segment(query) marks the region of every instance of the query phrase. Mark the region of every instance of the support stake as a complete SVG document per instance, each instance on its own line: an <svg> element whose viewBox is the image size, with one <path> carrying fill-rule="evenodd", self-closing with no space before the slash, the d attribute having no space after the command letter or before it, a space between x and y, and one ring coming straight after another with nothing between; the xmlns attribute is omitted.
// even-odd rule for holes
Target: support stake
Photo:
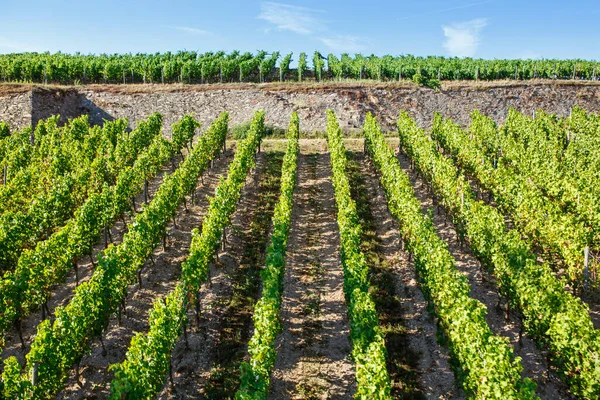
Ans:
<svg viewBox="0 0 600 400"><path fill-rule="evenodd" d="M35 362L33 363L32 378L32 384L34 387L37 386L38 382L38 372L39 366L37 362Z"/></svg>
<svg viewBox="0 0 600 400"><path fill-rule="evenodd" d="M142 289L142 278L141 274L142 270L141 268L139 269L138 269L137 273L137 277L138 281L139 289Z"/></svg>
<svg viewBox="0 0 600 400"><path fill-rule="evenodd" d="M186 323L183 327L184 340L185 340L186 349L189 349L189 344L187 330L187 325Z"/></svg>
<svg viewBox="0 0 600 400"><path fill-rule="evenodd" d="M92 249L90 246L89 255L91 262L93 268L95 269L95 262L94 262Z"/></svg>
<svg viewBox="0 0 600 400"><path fill-rule="evenodd" d="M583 288L584 292L584 296L587 292L588 287L589 271L589 256L590 250L589 246L586 246L584 250L584 270L583 274L584 282Z"/></svg>
<svg viewBox="0 0 600 400"><path fill-rule="evenodd" d="M73 260L73 266L75 271L76 285L77 287L79 284L79 279L78 264L76 256Z"/></svg>
<svg viewBox="0 0 600 400"><path fill-rule="evenodd" d="M104 342L103 341L102 335L99 336L101 337L99 337L102 348L102 357L106 357L107 355L107 353Z"/></svg>
<svg viewBox="0 0 600 400"><path fill-rule="evenodd" d="M200 293L196 292L195 299L195 315L197 332L200 328L200 313L201 309L200 308L200 303L199 294Z"/></svg>

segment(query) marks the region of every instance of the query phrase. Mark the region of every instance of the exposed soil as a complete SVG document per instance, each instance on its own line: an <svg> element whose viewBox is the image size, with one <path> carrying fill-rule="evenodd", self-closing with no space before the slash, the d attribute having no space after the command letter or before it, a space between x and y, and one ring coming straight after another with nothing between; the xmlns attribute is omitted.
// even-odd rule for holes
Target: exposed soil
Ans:
<svg viewBox="0 0 600 400"><path fill-rule="evenodd" d="M190 198L186 201L187 211L183 204L179 207L175 220L176 224L170 223L168 227L167 249L160 247L153 252L153 260L145 263L141 276L141 287L137 284L131 285L125 302L126 306L120 322L118 316L112 316L107 329L104 333L102 343L98 340L93 342L89 353L81 360L79 370L79 381L77 381L76 371L72 371L65 389L56 398L61 399L106 398L110 392L110 383L114 375L108 368L112 364L118 363L123 361L131 340L135 333L148 331L148 313L157 298L166 296L175 286L179 280L181 269L181 262L185 260L189 250L192 229L200 226L201 219L208 207L207 195L212 194L219 181L219 177L226 173L229 162L234 154L229 150L225 155L215 160L213 168L204 172L202 180L195 194L196 204L191 204Z"/></svg>
<svg viewBox="0 0 600 400"><path fill-rule="evenodd" d="M483 269L468 247L459 243L459 238L449 216L440 208L434 206L432 192L429 186L415 170L411 170L410 158L401 152L398 156L402 168L409 176L417 197L422 205L423 212L433 208L433 225L438 235L448 244L448 248L455 260L455 267L468 278L471 288L471 296L485 305L487 309L486 321L494 333L508 338L516 356L521 357L524 370L522 376L530 378L537 384L537 395L544 399L568 399L572 398L566 385L560 380L547 360L547 353L536 346L535 342L524 334L519 342L519 332L522 326L519 316L509 312L507 319L503 307L498 307L504 300L499 296L494 276Z"/></svg>
<svg viewBox="0 0 600 400"><path fill-rule="evenodd" d="M400 82L394 81L383 82L368 80L357 80L348 79L341 81L331 81L317 82L313 81L299 82L235 83L189 84L144 84L140 83L132 84L94 84L82 85L38 84L0 83L0 94L24 93L33 90L45 90L49 91L64 90L77 90L81 89L133 94L137 93L162 92L198 91L215 90L250 89L307 91L311 90L366 87L379 88L406 88L417 87L413 82L406 80ZM485 89L499 87L515 87L545 85L560 86L599 86L598 81L533 79L529 80L502 80L482 81L462 80L441 82L442 90L465 88Z"/></svg>
<svg viewBox="0 0 600 400"><path fill-rule="evenodd" d="M86 255L78 258L77 266L77 272L74 268L68 273L65 282L58 285L52 290L47 304L51 316L54 315L55 308L59 306L66 306L73 296L75 289L79 283L84 282L90 279L93 273L98 253L105 248L104 240L100 239L96 244L92 250L92 256ZM6 344L2 352L1 356L3 360L11 356L16 356L22 366L25 362L25 355L29 352L31 343L37 331L37 327L41 320L43 311L39 310L22 319L21 326L25 347L26 348L22 348L17 330L13 327L6 335ZM121 219L118 219L116 223L110 228L110 236L115 244L120 243L126 231L123 221L130 224L132 216L130 212ZM168 172L169 168L165 167L158 173L156 177L148 182L148 192L151 199L158 189L163 180L164 174ZM141 204L143 204L144 197L143 191L137 195L135 200L138 212Z"/></svg>
<svg viewBox="0 0 600 400"><path fill-rule="evenodd" d="M194 309L188 311L188 319L191 324L188 328L188 347L182 339L177 344L172 357L173 380L174 385L166 385L157 397L161 399L203 399L208 397L207 392L208 381L219 354L221 333L226 324L235 322L235 325L229 325L230 331L235 330L240 333L250 331L252 327L246 327L236 319L227 320L227 313L232 310L232 296L243 287L239 286L243 281L235 281L236 272L242 263L250 234L251 225L258 211L259 190L261 177L266 176L267 157L263 151L257 155L256 167L247 177L238 206L231 219L231 226L226 228L227 236L225 248L219 251L218 263L210 265L211 284L203 285L200 291L201 312L197 321ZM237 342L232 346L236 355L245 354L246 349Z"/></svg>
<svg viewBox="0 0 600 400"><path fill-rule="evenodd" d="M349 153L347 170L353 198L356 202L362 228L362 250L370 267L371 294L376 304L382 330L386 333L387 369L392 381L392 397L399 399L434 399L465 398L464 393L458 388L450 365L448 349L440 346L436 341L438 332L432 317L427 311L427 303L418 285L413 262L409 260L408 254L401 249L401 238L395 222L388 209L385 194L378 183L378 176L368 158L362 153Z"/></svg>
<svg viewBox="0 0 600 400"><path fill-rule="evenodd" d="M356 389L354 368L350 358L349 324L343 290L343 273L339 252L339 235L337 226L334 193L330 177L331 171L325 141L315 141L309 144L301 142L301 153L298 161L297 184L294 196L294 205L286 261L283 298L281 309L282 331L276 342L278 352L272 376L271 399L351 399Z"/></svg>
<svg viewBox="0 0 600 400"><path fill-rule="evenodd" d="M242 361L249 361L247 345L253 331L252 317L255 304L260 294L261 280L260 271L264 265L269 238L269 232L272 226L271 222L274 211L275 205L279 197L280 177L283 158L283 153L265 153L266 159L266 166L259 177L256 207L253 211L254 216L249 228L243 234L242 242L244 247L241 262L232 275L234 286L233 292L226 310L222 318L222 322L217 340L215 355L205 389L206 397L210 399L222 399L233 398L240 384L240 365Z"/></svg>

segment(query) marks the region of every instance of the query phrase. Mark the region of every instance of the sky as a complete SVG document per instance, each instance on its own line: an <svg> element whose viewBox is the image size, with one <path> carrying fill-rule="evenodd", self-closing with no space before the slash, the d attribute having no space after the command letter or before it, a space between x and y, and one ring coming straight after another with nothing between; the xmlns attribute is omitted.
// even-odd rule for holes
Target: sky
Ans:
<svg viewBox="0 0 600 400"><path fill-rule="evenodd" d="M348 1L234 1L118 1L30 0L25 2L0 0L0 53L59 51L66 53L127 53L193 50L201 52L224 50L256 51L261 50L312 54L317 49L323 54L360 53L367 55L435 55L482 58L576 58L600 60L600 1L580 0L576 2L479 0Z"/></svg>

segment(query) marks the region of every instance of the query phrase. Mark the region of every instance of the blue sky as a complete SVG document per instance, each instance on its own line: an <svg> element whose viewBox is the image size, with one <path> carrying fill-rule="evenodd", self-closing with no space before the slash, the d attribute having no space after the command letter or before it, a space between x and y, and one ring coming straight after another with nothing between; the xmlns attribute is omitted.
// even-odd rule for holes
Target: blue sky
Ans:
<svg viewBox="0 0 600 400"><path fill-rule="evenodd" d="M96 53L177 51L183 49L201 51L230 50L255 51L259 49L313 53L314 49L327 53L399 54L465 56L488 58L570 58L600 59L600 2L588 0L575 2L474 0L354 1L286 1L278 2L256 1L107 1L2 1L0 5L0 53L36 51Z"/></svg>

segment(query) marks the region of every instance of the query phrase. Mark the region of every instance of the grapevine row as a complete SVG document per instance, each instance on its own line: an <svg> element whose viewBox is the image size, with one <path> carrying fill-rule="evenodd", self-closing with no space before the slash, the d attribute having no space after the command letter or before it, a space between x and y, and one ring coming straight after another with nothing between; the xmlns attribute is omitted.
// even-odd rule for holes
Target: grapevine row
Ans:
<svg viewBox="0 0 600 400"><path fill-rule="evenodd" d="M244 81L262 82L272 72L279 58L279 52L258 51L254 53L234 51L228 54L221 52L200 53L192 51L180 51L176 53L93 55L54 53L25 53L0 55L0 80L6 81L73 84L78 83L172 83L239 82ZM312 69L316 78L340 79L413 80L417 77L441 80L463 80L532 79L536 78L557 79L576 79L597 80L599 73L599 62L579 59L563 60L554 59L536 60L507 59L503 60L490 60L466 58L452 58L432 56L418 57L411 55L393 56L389 55L381 56L357 54L353 57L346 53L338 57L330 53L327 58L327 77L324 76L324 58L315 50ZM271 78L285 80L291 57L290 53L279 64L281 74ZM303 73L308 69L306 53L300 53L298 71L298 80L302 80Z"/></svg>
<svg viewBox="0 0 600 400"><path fill-rule="evenodd" d="M9 182L12 177L21 169L27 166L32 157L31 154L33 150L32 141L41 132L45 132L46 124L56 125L57 117L53 116L44 121L44 120L39 121L35 131L30 127L26 127L11 134L10 135L8 124L1 122L3 129L3 135L9 134L0 139L0 151L3 177L2 181L3 185Z"/></svg>
<svg viewBox="0 0 600 400"><path fill-rule="evenodd" d="M409 252L413 254L416 268L423 286L424 292L431 302L450 345L450 349L459 366L458 375L466 392L476 398L499 399L535 398L535 384L528 379L521 379L522 368L519 357L514 357L513 352L506 338L494 335L486 322L484 305L470 297L468 284L465 277L455 268L454 261L445 244L436 234L430 219L422 214L420 202L416 199L409 178L402 170L393 152L388 145L374 117L368 114L364 127L367 148L380 175L380 181L386 193L390 212L400 224L401 232Z"/></svg>
<svg viewBox="0 0 600 400"><path fill-rule="evenodd" d="M63 129L65 133L55 132L44 137L43 141L57 142L56 148L48 150L57 154L50 157L53 167L49 168L50 182L46 183L51 188L46 192L40 193L25 212L5 212L0 219L0 264L5 271L13 269L24 249L33 248L40 239L50 236L55 228L63 224L72 217L73 213L89 196L102 190L104 183L113 181L112 175L116 175L123 167L131 165L140 151L143 151L160 132L162 117L158 114L154 114L145 121L140 122L138 128L126 138L119 140L110 137L110 133L124 133L125 123L108 123L105 130L95 127L90 130L86 116L76 119ZM79 160L70 165L66 164L69 159ZM40 149L49 149L43 144ZM44 168L43 161L38 167Z"/></svg>
<svg viewBox="0 0 600 400"><path fill-rule="evenodd" d="M356 369L357 390L355 398L384 399L391 399L391 384L386 367L385 337L379 326L379 319L374 302L369 292L369 269L364 255L360 249L361 241L361 229L355 203L351 196L346 170L347 160L340 127L333 111L327 110L327 141L330 153L333 183L337 208L337 220L340 234L341 256L344 273L344 288L350 324L350 337L353 345L352 356Z"/></svg>
<svg viewBox="0 0 600 400"><path fill-rule="evenodd" d="M484 266L493 269L501 294L506 297L511 307L522 314L525 332L537 341L538 345L549 350L551 362L576 396L591 399L600 397L600 335L594 327L585 304L564 290L564 283L556 278L547 264L539 264L531 249L515 230L506 231L504 218L498 210L480 201L476 201L464 176L458 172L451 160L440 154L436 149L434 141L425 134L404 111L397 122L401 145L427 180L431 183L441 202L453 217L459 229L470 241L471 247Z"/></svg>
<svg viewBox="0 0 600 400"><path fill-rule="evenodd" d="M597 200L600 196L600 190L596 183L600 178L600 114L588 113L582 109L575 106L570 116L563 121L564 127L567 131L569 142L564 154L562 178L555 183L551 195L560 201L561 205L575 214L582 217L586 224L594 230L594 249L599 250L600 243L600 204Z"/></svg>
<svg viewBox="0 0 600 400"><path fill-rule="evenodd" d="M138 333L132 340L125 361L110 367L115 373L115 377L111 384L111 399L133 398L138 399L152 399L164 384L165 378L170 366L171 353L182 330L187 321L186 311L191 298L197 302L197 294L200 288L200 284L208 279L209 264L213 261L223 230L236 208L248 172L254 165L254 156L262 137L264 124L264 112L256 112L246 139L239 145L234 158L229 167L227 178L220 183L215 192L215 196L210 200L208 212L203 220L201 235L195 228L188 258L183 264L182 282L164 299L156 300L149 317L150 327L147 334Z"/></svg>
<svg viewBox="0 0 600 400"><path fill-rule="evenodd" d="M561 120L542 111L536 113L535 118L531 118L511 109L503 126L497 131L492 120L474 112L471 133L484 147L486 153L491 160L497 159L502 165L512 169L518 174L524 176L549 201L553 202L558 210L568 213L580 223L584 224L587 230L588 244L595 240L594 247L598 245L599 238L600 206L597 201L600 192L594 183L600 176L600 166L598 162L599 141L594 135L598 130L598 122L594 123L584 110L575 108L569 117Z"/></svg>
<svg viewBox="0 0 600 400"><path fill-rule="evenodd" d="M21 132L8 138L11 143L6 145L6 157L2 163L3 184L0 188L0 212L18 209L31 203L33 197L42 191L47 190L51 177L72 170L71 166L80 159L81 152L62 145L62 140L43 140L49 133L56 138L60 135L62 130L57 126L58 116L54 116L44 120L39 121L33 133ZM84 118L72 120L81 128L89 132L89 125L77 123L88 119Z"/></svg>
<svg viewBox="0 0 600 400"><path fill-rule="evenodd" d="M296 182L296 173L299 148L299 123L298 114L293 112L290 120L287 137L288 141L282 167L280 195L272 220L273 225L270 242L267 252L265 269L261 272L262 282L262 296L255 305L253 317L254 325L254 332L248 344L249 362L244 362L241 367L242 374L240 388L236 394L236 399L242 400L259 399L266 399L269 393L270 379L270 374L276 359L277 351L274 344L278 334L281 330L280 317L280 312L287 247L293 203L293 194Z"/></svg>
<svg viewBox="0 0 600 400"><path fill-rule="evenodd" d="M135 217L120 245L109 247L99 255L98 264L90 280L78 286L73 297L67 306L56 308L54 322L45 319L40 325L27 357L26 373L22 376L14 373L20 369L14 356L6 360L3 376L5 398L50 398L61 388L71 367L80 361L91 339L101 335L108 323L110 317L118 308L125 296L128 287L135 278L138 271L164 236L167 223L173 216L184 197L195 189L198 179L211 160L221 150L227 130L228 115L224 112L211 126L191 152L174 173L166 177L151 202Z"/></svg>
<svg viewBox="0 0 600 400"><path fill-rule="evenodd" d="M589 231L570 214L564 212L554 203L547 198L532 184L526 175L518 174L509 166L505 165L501 160L494 165L493 161L487 158L477 143L473 143L467 133L460 127L436 113L431 136L440 143L443 148L456 158L458 164L476 178L484 188L490 191L500 206L510 214L521 232L532 238L551 254L559 254L568 267L569 280L574 283L580 282L583 273L584 249L589 242ZM471 132L496 130L492 121L474 112Z"/></svg>
<svg viewBox="0 0 600 400"><path fill-rule="evenodd" d="M112 225L116 219L131 207L131 200L141 189L146 181L152 178L162 166L173 156L173 145L158 135L148 149L142 153L131 167L127 166L120 172L115 186L105 187L103 191L92 194L76 212L74 217L64 226L46 240L38 243L34 249L24 251L21 255L14 271L5 275L0 282L0 305L4 311L0 316L0 331L2 335L15 321L20 334L20 319L47 301L51 288L63 280L68 272L76 262L77 258L87 253L95 242L102 229ZM192 118L186 115L181 121Z"/></svg>
<svg viewBox="0 0 600 400"><path fill-rule="evenodd" d="M0 266L3 271L12 269L23 249L33 247L38 240L51 233L53 228L64 223L81 202L98 178L94 173L102 170L102 165L108 154L109 149L103 146L89 158L73 156L73 153L81 153L83 142L78 136L90 138L90 140L101 139L102 133L100 129L91 129L87 123L87 116L73 120L71 129L56 129L42 139L43 143L36 147L44 152L39 162L33 162L26 168L33 171L33 177L45 175L49 178L45 185L40 185L43 189L29 203L24 210L4 211L0 219ZM3 187L5 193L17 200L29 197L30 185L23 185L20 195L10 190L18 180L14 180L8 185ZM35 178L29 184L37 186Z"/></svg>
<svg viewBox="0 0 600 400"><path fill-rule="evenodd" d="M152 178L158 170L171 157L171 146L160 134L160 115L156 115L147 121L156 120L154 124L142 122L130 136L132 138L144 136L157 137L148 149L141 154L132 167L125 165L119 173L116 185L106 188L102 191L92 194L65 225L46 240L38 243L34 249L24 251L20 256L14 271L7 273L0 282L0 302L3 312L0 316L0 346L4 343L3 335L14 321L20 336L20 319L44 303L48 298L51 288L63 280L67 273L76 262L77 258L88 252L102 229L110 225L130 207L130 200L140 189L145 180ZM107 130L116 127L108 123ZM119 127L115 132L122 132Z"/></svg>

